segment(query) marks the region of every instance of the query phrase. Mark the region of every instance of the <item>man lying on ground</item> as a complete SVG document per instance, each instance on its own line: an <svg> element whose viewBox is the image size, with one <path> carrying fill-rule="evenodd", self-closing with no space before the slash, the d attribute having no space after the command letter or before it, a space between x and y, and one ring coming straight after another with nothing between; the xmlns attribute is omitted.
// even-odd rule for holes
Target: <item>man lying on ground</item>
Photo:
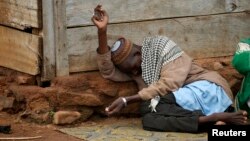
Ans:
<svg viewBox="0 0 250 141"><path fill-rule="evenodd" d="M209 124L215 124L219 121L230 124L247 124L247 115L246 111L233 112L232 102L233 96L229 86L226 80L216 72L206 70L195 64L191 58L178 47L173 41L166 37L162 36L155 36L145 38L141 46L134 44L128 39L121 37L115 42L111 48L107 45L107 33L108 15L99 4L94 10L96 14L92 17L92 21L96 25L98 32L99 46L97 50L97 61L100 72L104 78L116 81L129 81L134 80L137 84L139 89L138 93L132 96L118 98L106 109L107 115L112 115L118 112L128 104L135 102L143 101L140 108L142 116L142 123L145 130L161 131L198 132L201 126Z"/></svg>

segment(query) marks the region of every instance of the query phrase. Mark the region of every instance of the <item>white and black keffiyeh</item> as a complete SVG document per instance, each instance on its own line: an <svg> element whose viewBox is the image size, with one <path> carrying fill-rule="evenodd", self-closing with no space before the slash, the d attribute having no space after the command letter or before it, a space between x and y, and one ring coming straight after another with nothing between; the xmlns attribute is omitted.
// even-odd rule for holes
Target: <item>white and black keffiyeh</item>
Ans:
<svg viewBox="0 0 250 141"><path fill-rule="evenodd" d="M142 77L145 83L148 85L152 84L158 81L160 77L160 73L163 65L164 65L174 60L179 57L180 57L183 52L180 47L178 47L176 43L166 37L162 36L154 36L152 37L148 37L144 39L142 46L142 65L141 63L142 71ZM159 102L159 96L158 96L150 101L155 101L156 101L156 98ZM152 111L155 111L155 107L152 107L152 103L152 102L151 103L150 107L152 108ZM156 106L158 104L153 104L154 105Z"/></svg>

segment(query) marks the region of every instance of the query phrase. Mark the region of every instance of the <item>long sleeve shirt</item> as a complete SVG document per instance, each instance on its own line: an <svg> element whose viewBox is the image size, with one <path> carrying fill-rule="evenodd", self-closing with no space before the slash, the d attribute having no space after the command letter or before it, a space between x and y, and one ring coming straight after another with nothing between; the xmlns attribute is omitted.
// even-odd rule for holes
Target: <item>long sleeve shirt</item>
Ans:
<svg viewBox="0 0 250 141"><path fill-rule="evenodd" d="M203 68L194 63L192 58L187 55L188 54L183 53L180 57L166 64L162 67L160 75L160 79L157 82L150 85L146 88L144 88L138 92L139 96L144 100L148 100L155 97L156 95L160 95L162 96L175 91L179 88L195 81L202 80L207 80L211 82L215 83L223 88L231 100L233 100L233 95L229 86L226 80L220 75L216 72L214 71L210 71ZM104 54L97 54L97 62L100 72L104 78L109 79L115 81L129 81L133 80L129 76L122 72L117 69L111 60L111 53L110 51Z"/></svg>

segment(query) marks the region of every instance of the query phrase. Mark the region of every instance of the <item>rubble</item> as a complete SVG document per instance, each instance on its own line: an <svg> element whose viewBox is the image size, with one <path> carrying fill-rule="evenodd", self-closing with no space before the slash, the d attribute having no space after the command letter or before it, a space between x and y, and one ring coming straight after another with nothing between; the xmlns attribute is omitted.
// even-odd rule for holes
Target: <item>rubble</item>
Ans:
<svg viewBox="0 0 250 141"><path fill-rule="evenodd" d="M80 122L88 120L94 114L100 114L106 117L104 109L113 101L120 96L127 96L136 94L138 90L136 84L133 82L114 82L103 78L98 71L81 73L82 74L72 74L69 76L57 77L53 79L48 87L42 87L37 85L36 81L36 76L31 76L3 68L0 67L0 110L5 110L12 109L15 113L19 113L20 118L25 119L39 123L51 123L62 124ZM226 57L211 58L195 60L196 63L207 69L218 71L229 83L234 94L238 92L243 77L231 66L231 56ZM138 108L140 103L134 103L129 105L120 112L120 115L139 115ZM68 121L65 115L65 119L59 118L63 115L61 111L66 111L76 113L73 119Z"/></svg>
<svg viewBox="0 0 250 141"><path fill-rule="evenodd" d="M56 124L61 124L59 125L66 124L70 124L72 123L81 117L81 114L79 112L75 111L59 111L55 113L53 117L53 123Z"/></svg>

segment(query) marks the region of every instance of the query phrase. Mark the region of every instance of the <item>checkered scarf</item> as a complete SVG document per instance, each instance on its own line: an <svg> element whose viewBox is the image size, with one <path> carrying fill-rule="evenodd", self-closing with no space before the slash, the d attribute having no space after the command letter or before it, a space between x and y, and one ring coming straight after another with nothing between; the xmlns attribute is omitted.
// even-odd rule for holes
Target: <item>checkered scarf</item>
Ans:
<svg viewBox="0 0 250 141"><path fill-rule="evenodd" d="M164 65L174 60L179 57L180 57L183 52L176 44L176 43L166 37L160 36L156 36L152 37L148 37L144 39L142 47L142 65L141 63L142 71L142 77L144 81L147 85L149 85L158 81L160 77L160 73L163 65ZM151 112L157 112L156 107L160 100L160 96L155 96L157 97L152 98L150 103L149 108L151 108Z"/></svg>
<svg viewBox="0 0 250 141"><path fill-rule="evenodd" d="M142 47L142 65L141 63L142 70L142 75L143 79L147 85L149 85L158 81L160 77L160 74L162 66L174 60L179 57L180 57L183 52L180 47L177 46L176 43L166 37L162 36L156 36L152 37L148 37L144 39Z"/></svg>

